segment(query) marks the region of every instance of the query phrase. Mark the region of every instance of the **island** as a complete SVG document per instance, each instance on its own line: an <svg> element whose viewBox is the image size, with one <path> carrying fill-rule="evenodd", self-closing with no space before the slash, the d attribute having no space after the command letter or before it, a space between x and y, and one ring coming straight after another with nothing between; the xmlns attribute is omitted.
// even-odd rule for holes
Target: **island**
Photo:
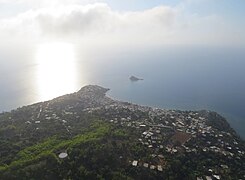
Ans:
<svg viewBox="0 0 245 180"><path fill-rule="evenodd" d="M93 84L82 88L77 92L59 97L52 100L21 107L10 112L0 113L0 179L120 179L188 179L192 180L203 179L244 179L245 171L244 165L245 159L245 143L230 126L224 118L215 112L205 110L197 111L170 110L148 107L112 99L105 94L110 90Z"/></svg>
<svg viewBox="0 0 245 180"><path fill-rule="evenodd" d="M129 79L134 82L136 81L143 80L143 79L135 77L136 76L131 76Z"/></svg>

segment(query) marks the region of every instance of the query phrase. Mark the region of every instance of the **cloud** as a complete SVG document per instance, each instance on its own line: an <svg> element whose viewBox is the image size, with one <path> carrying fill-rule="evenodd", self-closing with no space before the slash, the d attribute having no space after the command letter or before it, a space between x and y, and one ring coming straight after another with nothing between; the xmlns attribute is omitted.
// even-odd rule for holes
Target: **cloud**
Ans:
<svg viewBox="0 0 245 180"><path fill-rule="evenodd" d="M1 20L0 31L8 37L12 38L25 37L25 39L40 40L43 38L62 38L67 39L95 37L99 39L103 36L110 40L110 36L124 41L126 37L129 39L143 39L146 37L156 38L165 34L168 33L169 28L174 24L175 18L175 12L171 7L161 6L143 11L129 12L121 12L121 13L114 11L106 4L97 4L82 5L61 6L57 8L44 8L33 11L33 10L23 13L13 18Z"/></svg>
<svg viewBox="0 0 245 180"><path fill-rule="evenodd" d="M29 5L33 7L48 6L63 4L68 4L81 2L88 3L93 1L90 0L0 0L0 3L3 4L13 4L11 5L16 4L14 5L20 4Z"/></svg>
<svg viewBox="0 0 245 180"><path fill-rule="evenodd" d="M145 35L150 34L155 31L159 32L159 35L163 33L166 29L170 28L174 21L175 14L173 10L167 7L159 7L152 9L140 12L132 12L120 13L112 11L107 5L103 4L97 4L90 6L76 6L68 8L63 9L60 13L40 13L36 19L40 27L41 32L46 35L59 36L68 36L72 34L75 34L83 36L93 35L118 34L118 36L125 34L130 35L147 36Z"/></svg>
<svg viewBox="0 0 245 180"><path fill-rule="evenodd" d="M113 13L107 5L103 4L95 4L93 5L79 6L75 6L63 7L54 11L53 9L46 11L41 11L36 17L36 21L38 24L43 35L47 35L62 36L68 36L71 34L87 35L88 34L95 33L104 32L111 27L114 23L113 21L117 18L115 13Z"/></svg>
<svg viewBox="0 0 245 180"><path fill-rule="evenodd" d="M183 8L166 6L158 6L154 8L138 11L128 11L120 12L113 10L106 3L96 3L84 5L79 4L73 5L63 5L55 7L51 7L39 8L22 13L14 17L0 19L0 37L2 42L7 41L31 43L36 43L47 40L58 40L71 41L76 43L97 44L121 44L126 45L156 46L164 44L207 44L244 43L244 36L240 34L236 34L236 38L234 33L237 28L236 26L232 26L223 18L215 14L203 16L196 14L185 13ZM29 0L15 0L20 2ZM186 3L191 3L191 1L187 0ZM62 2L66 3L68 1L64 0Z"/></svg>

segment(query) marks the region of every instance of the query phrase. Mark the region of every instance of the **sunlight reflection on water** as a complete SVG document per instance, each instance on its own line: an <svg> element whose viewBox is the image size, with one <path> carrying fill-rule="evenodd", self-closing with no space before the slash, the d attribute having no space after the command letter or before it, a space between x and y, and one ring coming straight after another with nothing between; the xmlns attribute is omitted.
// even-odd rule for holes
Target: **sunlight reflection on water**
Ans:
<svg viewBox="0 0 245 180"><path fill-rule="evenodd" d="M73 45L68 43L60 42L53 43L48 43L40 44L37 49L36 58L38 64L37 77L37 83L39 100L42 101L48 100L61 95L73 92L76 90L76 76L75 57L75 53Z"/></svg>

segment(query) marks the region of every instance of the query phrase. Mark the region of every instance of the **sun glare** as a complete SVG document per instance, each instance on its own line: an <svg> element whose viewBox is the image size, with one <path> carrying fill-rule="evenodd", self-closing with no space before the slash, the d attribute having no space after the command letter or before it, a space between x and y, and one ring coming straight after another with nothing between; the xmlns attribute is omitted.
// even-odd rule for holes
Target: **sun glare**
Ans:
<svg viewBox="0 0 245 180"><path fill-rule="evenodd" d="M76 77L75 64L75 55L73 45L68 43L64 43L58 42L60 43L47 43L39 45L37 52L36 57L38 64L38 73L37 77L38 87L38 94L41 101L45 101L64 94L73 92L75 89L75 81Z"/></svg>

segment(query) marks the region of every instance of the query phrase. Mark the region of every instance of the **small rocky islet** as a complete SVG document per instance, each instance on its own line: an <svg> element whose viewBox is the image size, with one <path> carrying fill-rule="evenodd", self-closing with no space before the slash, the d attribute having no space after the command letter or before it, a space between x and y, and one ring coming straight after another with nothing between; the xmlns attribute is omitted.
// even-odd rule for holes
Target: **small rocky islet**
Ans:
<svg viewBox="0 0 245 180"><path fill-rule="evenodd" d="M130 76L130 78L129 79L133 82L143 80L142 78L139 78L135 76Z"/></svg>

